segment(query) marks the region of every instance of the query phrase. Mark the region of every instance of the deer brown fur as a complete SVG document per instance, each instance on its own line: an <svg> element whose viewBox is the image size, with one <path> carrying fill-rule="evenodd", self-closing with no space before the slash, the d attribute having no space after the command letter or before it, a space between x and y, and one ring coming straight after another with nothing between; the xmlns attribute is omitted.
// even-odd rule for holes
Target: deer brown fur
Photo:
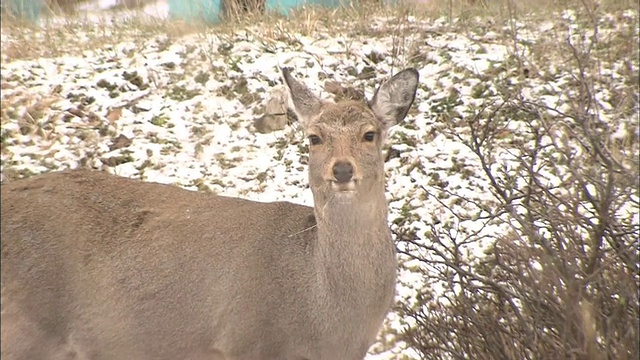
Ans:
<svg viewBox="0 0 640 360"><path fill-rule="evenodd" d="M395 250L387 223L382 146L388 128L404 118L414 98L419 75L412 69L402 71L381 86L369 104L360 102L331 103L318 99L286 69L282 71L301 124L310 138L309 182L314 196L314 209L286 202L262 203L184 190L173 186L136 181L96 171L68 171L51 173L2 185L1 239L2 245L1 281L2 293L1 355L3 360L80 359L103 360L214 359L237 360L283 359L334 360L363 359L393 302L396 279Z"/></svg>

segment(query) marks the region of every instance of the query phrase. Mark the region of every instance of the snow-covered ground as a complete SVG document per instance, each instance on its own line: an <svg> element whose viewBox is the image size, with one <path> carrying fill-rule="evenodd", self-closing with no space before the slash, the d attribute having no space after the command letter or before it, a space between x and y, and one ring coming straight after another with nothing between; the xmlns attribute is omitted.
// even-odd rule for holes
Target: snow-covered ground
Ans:
<svg viewBox="0 0 640 360"><path fill-rule="evenodd" d="M205 31L177 37L169 34L150 34L144 42L138 39L86 49L71 55L10 61L2 54L2 177L6 178L79 167L104 169L117 175L263 201L283 200L313 205L306 179L306 144L296 124L268 134L256 133L252 122L260 117L272 86L282 83L278 67L293 67L297 76L326 99L333 96L322 89L326 79L363 89L369 97L379 81L404 67L417 66L421 81L414 108L403 123L391 131L389 144L395 155L386 164L391 222L409 217L416 221L402 223L421 234L433 223L451 224L456 219L441 203L424 193L424 188L451 191L474 201L491 197L485 180L477 173L478 161L468 148L448 132L440 119L444 108L469 116L497 92L489 79L509 79L526 86L531 98L544 98L550 106L564 108L566 100L558 90L571 76L545 56L528 56L534 44L571 29L571 21L517 24L520 53L539 76L523 78L513 68L514 43L500 26L455 30L443 19L424 21L409 17L406 21L403 42L397 55L399 39L394 19L379 18L370 25L372 33L314 31L311 36L294 33L274 37L273 29L249 28L237 30L234 35ZM482 229L483 233L500 233L501 229L470 220L455 223L459 232ZM625 59L603 65L613 82L624 82ZM398 295L402 299L411 294L411 285L421 282L420 277L405 269ZM614 119L612 96L602 93L603 118ZM166 0L144 9L145 13L162 18L167 13ZM451 199L440 200L471 219L478 214ZM401 344L379 355L370 355L369 359L399 358ZM619 120L624 132L637 133L637 124L633 118ZM401 324L393 313L389 325L400 330ZM2 34L2 47L17 39ZM111 3L101 0L98 8L108 8ZM418 356L407 349L402 353L409 358ZM616 16L638 17L631 11ZM94 16L100 16L95 7L87 10ZM482 248L470 249L481 257ZM606 31L616 31L613 24Z"/></svg>

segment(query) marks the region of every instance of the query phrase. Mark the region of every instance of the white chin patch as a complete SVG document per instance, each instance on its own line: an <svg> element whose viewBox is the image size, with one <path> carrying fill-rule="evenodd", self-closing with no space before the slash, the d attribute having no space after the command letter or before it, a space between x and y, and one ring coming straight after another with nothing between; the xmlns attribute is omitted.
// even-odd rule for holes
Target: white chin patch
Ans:
<svg viewBox="0 0 640 360"><path fill-rule="evenodd" d="M332 189L338 193L350 194L355 192L356 188L356 184L354 180L344 183L332 182Z"/></svg>

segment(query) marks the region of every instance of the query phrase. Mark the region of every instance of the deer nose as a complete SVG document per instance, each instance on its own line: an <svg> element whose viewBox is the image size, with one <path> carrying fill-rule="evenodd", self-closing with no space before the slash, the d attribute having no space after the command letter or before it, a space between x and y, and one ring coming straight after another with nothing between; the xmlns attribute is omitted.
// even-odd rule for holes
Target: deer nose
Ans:
<svg viewBox="0 0 640 360"><path fill-rule="evenodd" d="M353 167L350 162L338 161L333 166L333 173L335 178L338 183L345 183L351 181L353 174Z"/></svg>

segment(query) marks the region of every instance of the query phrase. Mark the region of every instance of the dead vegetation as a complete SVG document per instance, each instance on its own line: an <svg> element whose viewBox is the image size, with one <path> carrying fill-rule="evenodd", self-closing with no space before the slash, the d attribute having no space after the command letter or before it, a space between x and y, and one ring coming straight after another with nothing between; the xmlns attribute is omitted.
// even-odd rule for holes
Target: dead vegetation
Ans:
<svg viewBox="0 0 640 360"><path fill-rule="evenodd" d="M574 34L552 40L559 47L544 54L562 60L562 70L571 80L551 94L562 99L556 106L550 106L539 97L530 95L528 85L492 80L499 92L466 116L444 114L441 120L447 124L447 133L466 145L474 155L480 170L478 176L487 185L491 197L476 203L441 184L423 186L424 193L432 201L439 201L455 221L448 224L432 223L424 233L414 233L411 226L399 227L397 244L416 272L423 274L424 285L416 290L417 295L399 304L399 313L407 324L398 338L425 359L635 359L640 357L638 326L640 320L637 290L640 285L638 257L639 160L637 83L611 82L609 66L619 60L611 56L630 43L638 43L637 34L626 33L626 41L608 41L614 36L604 34L601 10L584 2L574 9L571 21L582 25L573 28ZM604 111L600 95L609 92L622 94L618 109ZM437 194L444 192L471 211L464 213L455 210ZM477 231L459 232L456 223L475 221ZM524 50L516 63L532 64ZM630 79L638 78L637 57L633 69ZM609 111L618 115L614 120L606 115ZM468 250L484 248L482 255Z"/></svg>

